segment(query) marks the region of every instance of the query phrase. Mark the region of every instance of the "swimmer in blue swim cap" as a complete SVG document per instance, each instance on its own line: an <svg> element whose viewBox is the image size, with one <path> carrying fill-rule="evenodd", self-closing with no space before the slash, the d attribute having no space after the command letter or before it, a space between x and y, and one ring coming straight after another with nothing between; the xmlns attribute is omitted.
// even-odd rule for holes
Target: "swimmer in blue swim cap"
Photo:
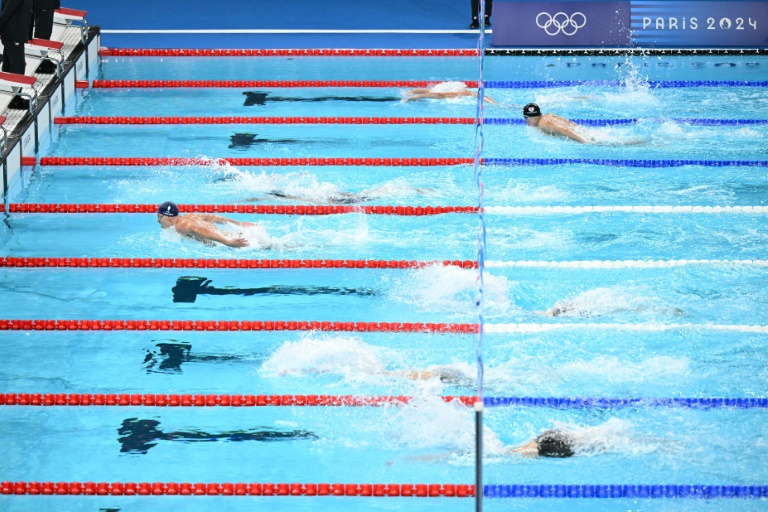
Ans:
<svg viewBox="0 0 768 512"><path fill-rule="evenodd" d="M464 82L456 81L449 81L436 84L428 88L420 88L412 89L406 92L406 97L402 100L405 102L422 99L447 99L465 97L469 96L473 97L477 97L477 93L468 89ZM490 103L496 104L497 102L488 96L484 96L484 101Z"/></svg>
<svg viewBox="0 0 768 512"><path fill-rule="evenodd" d="M179 208L174 202L166 201L159 206L157 212L157 221L163 229L173 228L177 233L211 245L215 242L231 247L245 247L249 245L248 240L239 236L231 237L216 227L215 224L232 224L240 226L254 226L255 224L248 222L242 222L211 214L189 213L179 216Z"/></svg>

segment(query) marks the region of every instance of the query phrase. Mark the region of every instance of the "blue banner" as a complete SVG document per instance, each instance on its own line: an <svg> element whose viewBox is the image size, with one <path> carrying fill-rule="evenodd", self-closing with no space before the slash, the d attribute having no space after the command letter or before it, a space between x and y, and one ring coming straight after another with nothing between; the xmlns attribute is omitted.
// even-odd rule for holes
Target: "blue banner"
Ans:
<svg viewBox="0 0 768 512"><path fill-rule="evenodd" d="M673 47L768 47L768 2L696 1L641 0L631 2L631 42L636 46Z"/></svg>
<svg viewBox="0 0 768 512"><path fill-rule="evenodd" d="M493 11L493 46L531 47L542 48L587 46L591 47L682 48L768 48L768 1L744 1L724 0L704 1L682 0L566 1L497 1Z"/></svg>

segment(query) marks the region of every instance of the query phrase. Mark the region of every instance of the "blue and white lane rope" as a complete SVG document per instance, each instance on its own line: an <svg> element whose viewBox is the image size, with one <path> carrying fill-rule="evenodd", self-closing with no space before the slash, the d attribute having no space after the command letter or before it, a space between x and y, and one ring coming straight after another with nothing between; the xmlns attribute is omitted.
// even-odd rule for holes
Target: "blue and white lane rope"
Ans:
<svg viewBox="0 0 768 512"><path fill-rule="evenodd" d="M714 206L680 205L676 206L668 205L591 205L589 206L507 206L485 207L484 213L494 215L551 215L566 214L570 215L596 213L644 213L667 214L768 214L768 206Z"/></svg>
<svg viewBox="0 0 768 512"><path fill-rule="evenodd" d="M768 325L699 323L658 323L654 322L640 323L603 323L574 321L565 323L485 323L485 332L489 334L509 334L538 333L558 331L621 331L644 332L657 332L679 330L712 331L719 332L768 333Z"/></svg>
<svg viewBox="0 0 768 512"><path fill-rule="evenodd" d="M538 80L534 81L485 81L485 88L512 89L551 88L585 86L594 87L625 87L629 85L633 87L670 88L713 87L768 87L768 81L722 80L680 80L660 81L652 80L640 82L632 82L613 80Z"/></svg>
<svg viewBox="0 0 768 512"><path fill-rule="evenodd" d="M734 498L749 499L768 498L768 485L679 485L675 484L663 485L623 485L619 484L609 485L569 485L565 484L521 485L487 485L483 487L485 497L490 498L614 498L637 499L658 498L698 498L702 499L717 498Z"/></svg>
<svg viewBox="0 0 768 512"><path fill-rule="evenodd" d="M668 259L664 260L569 260L565 261L531 260L511 260L507 261L495 260L486 260L485 268L550 268L573 269L618 269L641 268L645 269L658 268L668 268L688 266L754 266L763 267L768 266L768 260L752 259L729 260L719 259Z"/></svg>

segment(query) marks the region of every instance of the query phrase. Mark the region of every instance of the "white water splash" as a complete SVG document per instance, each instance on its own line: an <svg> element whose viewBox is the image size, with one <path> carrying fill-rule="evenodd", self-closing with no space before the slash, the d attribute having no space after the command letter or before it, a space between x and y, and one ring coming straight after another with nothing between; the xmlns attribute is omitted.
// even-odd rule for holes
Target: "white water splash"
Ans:
<svg viewBox="0 0 768 512"><path fill-rule="evenodd" d="M442 311L463 315L470 311L474 304L477 282L477 271L472 269L463 269L453 266L436 266L411 271L404 275L393 279L389 294L392 300L408 303L421 310L428 311ZM505 277L486 274L484 291L486 310L496 312L505 311L510 307L509 294L510 284Z"/></svg>

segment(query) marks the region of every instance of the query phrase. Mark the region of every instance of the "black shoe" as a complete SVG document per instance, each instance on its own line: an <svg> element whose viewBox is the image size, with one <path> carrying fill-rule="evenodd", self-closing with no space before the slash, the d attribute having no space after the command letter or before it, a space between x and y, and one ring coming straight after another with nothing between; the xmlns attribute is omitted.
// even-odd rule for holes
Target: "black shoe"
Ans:
<svg viewBox="0 0 768 512"><path fill-rule="evenodd" d="M473 18L473 19L469 27L471 29L478 29L480 25L479 26L479 22L477 18Z"/></svg>
<svg viewBox="0 0 768 512"><path fill-rule="evenodd" d="M43 60L39 65L35 72L41 74L52 74L56 73L57 69L56 64L49 60Z"/></svg>
<svg viewBox="0 0 768 512"><path fill-rule="evenodd" d="M29 110L30 107L29 100L18 96L15 96L9 104L7 108L11 109L20 110Z"/></svg>
<svg viewBox="0 0 768 512"><path fill-rule="evenodd" d="M486 15L485 18L485 27L489 27L491 26L490 17Z"/></svg>

